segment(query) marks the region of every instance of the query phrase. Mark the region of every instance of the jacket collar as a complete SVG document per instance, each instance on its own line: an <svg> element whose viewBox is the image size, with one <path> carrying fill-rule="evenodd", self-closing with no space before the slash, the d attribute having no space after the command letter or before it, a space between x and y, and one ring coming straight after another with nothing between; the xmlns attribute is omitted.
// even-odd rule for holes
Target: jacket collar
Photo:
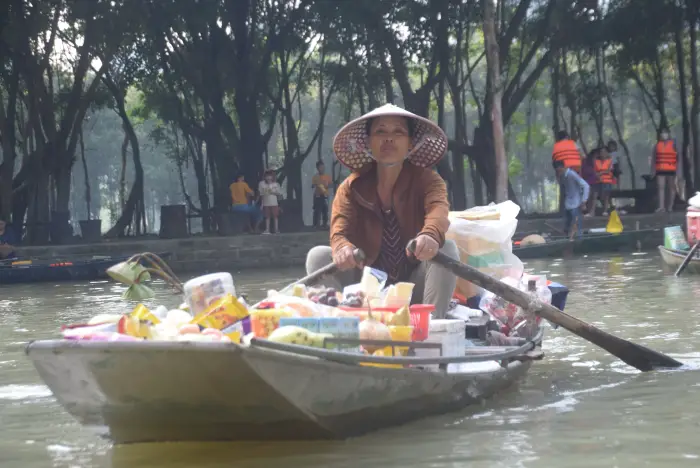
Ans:
<svg viewBox="0 0 700 468"><path fill-rule="evenodd" d="M369 169L360 173L354 173L351 175L350 188L353 199L361 206L378 214L382 214L378 200L377 185L378 184L376 163L373 163ZM396 182L394 189L393 196L394 200L401 200L405 199L405 195L409 188L411 179L416 167L406 161Z"/></svg>

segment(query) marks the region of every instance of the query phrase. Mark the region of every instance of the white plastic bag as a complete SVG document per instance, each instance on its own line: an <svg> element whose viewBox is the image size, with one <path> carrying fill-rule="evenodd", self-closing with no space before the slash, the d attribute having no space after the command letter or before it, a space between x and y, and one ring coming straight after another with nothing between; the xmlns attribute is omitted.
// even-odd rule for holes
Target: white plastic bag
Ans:
<svg viewBox="0 0 700 468"><path fill-rule="evenodd" d="M696 194L688 200L688 205L693 208L700 209L700 192L696 192Z"/></svg>
<svg viewBox="0 0 700 468"><path fill-rule="evenodd" d="M512 239L517 227L517 216L521 208L510 200L499 204L494 204L484 207L476 207L460 212L451 212L449 216L450 220L450 226L445 238L455 241L459 249L461 261L499 279L508 277L520 280L524 269L522 263L512 251ZM457 292L468 298L477 295L481 294L481 289L462 279L458 279Z"/></svg>

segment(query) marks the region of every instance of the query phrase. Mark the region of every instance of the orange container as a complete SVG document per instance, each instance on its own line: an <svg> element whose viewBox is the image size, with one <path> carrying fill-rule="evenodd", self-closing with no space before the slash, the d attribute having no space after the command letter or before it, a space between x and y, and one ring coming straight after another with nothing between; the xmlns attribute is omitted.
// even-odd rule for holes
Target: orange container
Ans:
<svg viewBox="0 0 700 468"><path fill-rule="evenodd" d="M413 330L412 341L424 341L428 336L430 320L430 314L435 310L435 306L431 304L417 304L409 306L411 323ZM382 313L386 312L391 313L396 313L401 307L379 307L371 309L373 314L375 312ZM368 308L351 308L341 306L340 309L351 313L364 314L368 312Z"/></svg>

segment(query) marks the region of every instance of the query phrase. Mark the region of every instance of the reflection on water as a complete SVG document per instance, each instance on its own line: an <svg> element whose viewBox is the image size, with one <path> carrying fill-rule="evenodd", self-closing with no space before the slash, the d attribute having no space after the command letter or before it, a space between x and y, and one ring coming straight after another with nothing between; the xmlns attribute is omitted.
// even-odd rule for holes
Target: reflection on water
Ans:
<svg viewBox="0 0 700 468"><path fill-rule="evenodd" d="M677 279L663 272L656 253L531 262L525 265L571 287L567 311L608 331L670 354L686 364L682 370L640 374L597 348L563 330L548 330L545 345L547 360L536 364L524 384L478 407L341 442L154 444L115 447L75 422L57 404L24 355L23 346L31 339L55 337L61 324L80 322L99 312L123 312L122 287L109 282L75 285L67 284L0 287L0 429L0 466L7 467L251 467L355 467L365 465L396 467L486 467L697 466L700 462L700 408L694 395L700 390L700 361L698 300L700 296L700 277L686 276ZM299 269L235 275L237 288L254 298L303 274ZM152 304L178 305L163 284Z"/></svg>

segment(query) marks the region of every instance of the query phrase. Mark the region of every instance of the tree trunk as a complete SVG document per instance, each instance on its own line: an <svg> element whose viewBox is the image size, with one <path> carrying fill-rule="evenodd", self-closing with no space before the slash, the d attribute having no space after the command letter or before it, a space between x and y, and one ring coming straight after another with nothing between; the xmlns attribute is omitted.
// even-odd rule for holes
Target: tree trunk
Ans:
<svg viewBox="0 0 700 468"><path fill-rule="evenodd" d="M493 138L493 147L495 159L495 184L493 197L495 202L499 203L508 200L508 165L505 151L502 109L502 90L499 66L499 51L495 20L495 6L492 0L484 0L484 16L483 27L486 50L488 76L487 81L490 85L489 93L491 101L491 115Z"/></svg>
<svg viewBox="0 0 700 468"><path fill-rule="evenodd" d="M88 168L85 155L85 151L83 130L81 126L79 138L81 160L84 173L85 196L86 208L86 220L92 220L91 201L91 188L90 181L88 173Z"/></svg>
<svg viewBox="0 0 700 468"><path fill-rule="evenodd" d="M107 84L108 80L104 81L111 90L117 105L117 112L122 120L124 129L128 137L132 152L135 176L133 185L119 218L114 225L105 235L106 238L124 236L126 230L129 226L133 226L133 232L137 235L147 231L144 202L144 175L143 168L140 157L140 151L138 139L125 107L125 98L124 93L117 89L113 83Z"/></svg>
<svg viewBox="0 0 700 468"><path fill-rule="evenodd" d="M612 121L615 128L618 140L624 151L630 172L631 185L632 189L636 189L636 177L634 165L631 158L629 148L624 137L624 133L616 114L615 106L610 89L607 83L605 68L603 68L602 73L603 81L603 85ZM624 115L622 115L622 120L624 123ZM624 104L622 107L624 113Z"/></svg>
<svg viewBox="0 0 700 468"><path fill-rule="evenodd" d="M674 36L676 48L676 59L678 68L680 101L682 118L682 146L681 153L683 165L683 174L685 181L685 191L686 197L693 192L693 185L691 163L689 157L690 135L690 127L687 102L687 90L685 68L685 58L683 46L683 29L684 21L681 10L676 11L678 16L674 30Z"/></svg>
<svg viewBox="0 0 700 468"><path fill-rule="evenodd" d="M559 130L560 120L559 112L560 106L560 91L559 68L559 55L558 51L553 61L551 76L551 88L552 114L552 127L554 138Z"/></svg>
<svg viewBox="0 0 700 468"><path fill-rule="evenodd" d="M695 0L687 0L689 30L690 34L690 63L692 95L692 99L690 113L690 128L692 136L692 147L695 187L700 186L700 81L698 74L698 53L697 43L698 39L697 34L700 8Z"/></svg>
<svg viewBox="0 0 700 468"><path fill-rule="evenodd" d="M122 210L125 204L126 196L126 179L127 157L128 150L129 144L129 137L125 125L121 125L124 132L124 136L121 147L121 168L120 173L118 195L119 205Z"/></svg>

